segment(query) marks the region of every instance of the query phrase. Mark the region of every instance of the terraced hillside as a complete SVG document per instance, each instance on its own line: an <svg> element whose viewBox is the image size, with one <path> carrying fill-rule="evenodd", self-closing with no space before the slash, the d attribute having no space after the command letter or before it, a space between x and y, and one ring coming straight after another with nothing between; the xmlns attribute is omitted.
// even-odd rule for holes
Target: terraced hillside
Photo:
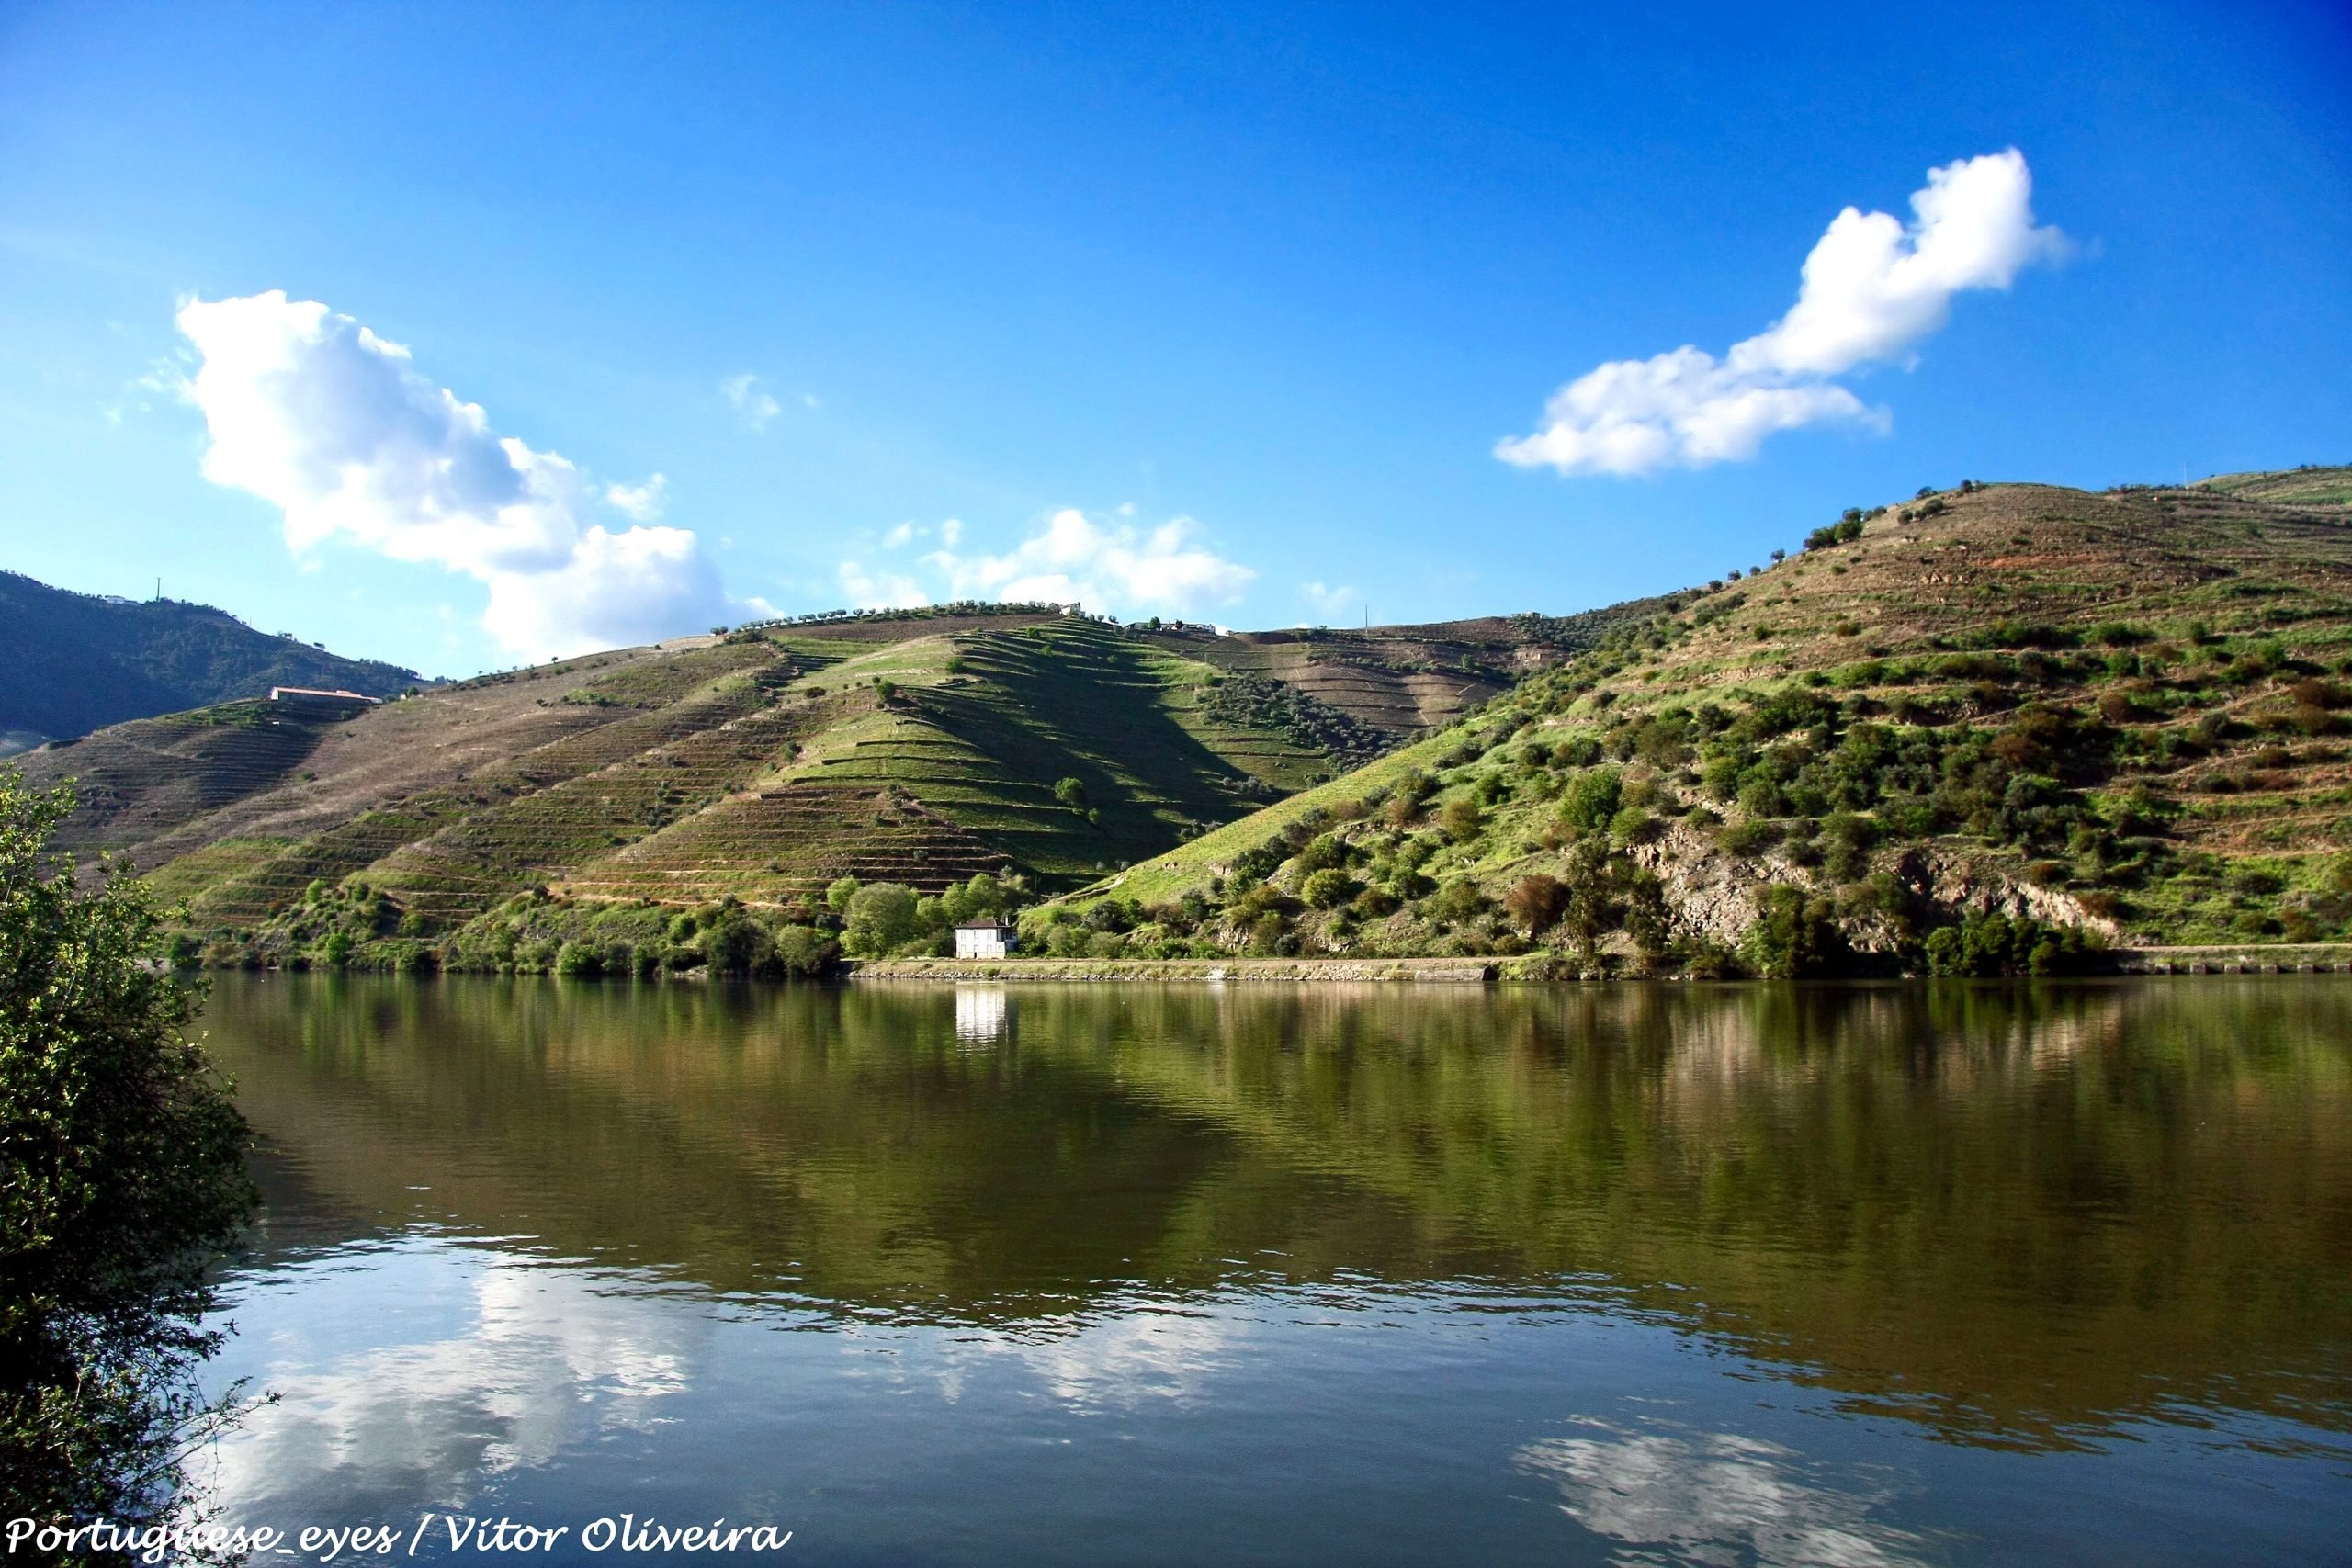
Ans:
<svg viewBox="0 0 2352 1568"><path fill-rule="evenodd" d="M2093 494L2036 484L1972 485L1849 517L1773 568L1668 597L1649 619L1502 696L1472 720L1106 881L1046 915L1036 935L1065 952L1559 953L1565 961L1790 972L1839 964L1965 971L2072 964L2086 942L2308 942L2352 935L2352 471L2336 468Z"/></svg>
<svg viewBox="0 0 2352 1568"><path fill-rule="evenodd" d="M68 847L118 851L170 895L190 898L198 931L289 955L320 937L322 890L351 889L366 915L357 940L415 947L460 931L524 891L594 904L799 906L843 876L936 891L985 870L1046 888L1071 886L1152 854L1395 746L1413 732L1374 726L1286 682L1193 657L1222 643L1041 610L967 608L793 622L598 655L420 692L340 723L245 702L118 726L22 759L33 784L76 779L83 805L67 828ZM1556 632L1528 658L1566 657ZM1400 664L1430 644L1390 639ZM1500 666L1516 656L1497 637L1484 655Z"/></svg>
<svg viewBox="0 0 2352 1568"><path fill-rule="evenodd" d="M1418 626L1385 626L1360 630L1322 627L1219 636L1193 626L1153 630L1153 640L1227 671L1276 682L1391 739L1413 737L1442 727L1524 678L1598 642L1610 630L1656 613L1657 601L1635 601L1566 616L1529 614Z"/></svg>

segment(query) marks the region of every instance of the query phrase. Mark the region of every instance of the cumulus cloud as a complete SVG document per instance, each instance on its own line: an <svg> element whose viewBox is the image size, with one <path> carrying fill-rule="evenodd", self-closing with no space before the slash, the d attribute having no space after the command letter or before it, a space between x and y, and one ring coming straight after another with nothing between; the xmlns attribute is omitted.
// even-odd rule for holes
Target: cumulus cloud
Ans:
<svg viewBox="0 0 2352 1568"><path fill-rule="evenodd" d="M958 554L961 526L952 520L941 529L944 547L922 558L947 582L946 597L1081 604L1119 613L1159 609L1185 615L1208 604L1228 603L1238 597L1256 573L1197 544L1198 524L1181 516L1148 531L1123 521L1105 522L1073 508L1055 512L1042 529L1004 555Z"/></svg>
<svg viewBox="0 0 2352 1568"><path fill-rule="evenodd" d="M726 378L720 385L720 390L753 431L762 430L782 410L778 400L760 388L758 376L745 373ZM816 402L810 398L804 398L804 402L813 408Z"/></svg>
<svg viewBox="0 0 2352 1568"><path fill-rule="evenodd" d="M657 472L640 485L616 483L606 488L605 498L610 504L625 514L641 523L654 522L661 517L666 503L667 480L663 474Z"/></svg>
<svg viewBox="0 0 2352 1568"><path fill-rule="evenodd" d="M605 502L573 463L492 431L486 413L416 371L410 351L321 303L270 293L185 304L176 321L201 360L188 386L210 434L202 470L210 481L253 493L281 508L288 542L299 553L338 538L399 560L439 565L474 577L490 590L484 626L513 653L536 659L656 638L707 624L729 608L716 571L690 530L644 525L612 530L596 519L600 504L658 503L662 480Z"/></svg>
<svg viewBox="0 0 2352 1568"><path fill-rule="evenodd" d="M2067 243L2057 229L2035 224L2030 208L2031 176L2022 153L2014 149L1931 169L1928 186L1911 196L1912 221L1848 207L1831 223L1804 261L1798 301L1775 325L1733 346L1721 359L1689 344L1645 360L1607 362L1562 388L1548 402L1543 429L1497 444L1496 456L1517 466L1554 468L1563 474L1640 474L1668 466L1696 467L1752 457L1765 438L1777 432L1827 422L1884 427L1889 417L1830 378L1869 364L1897 360L1947 322L1953 296L1962 291L2009 288L2022 267L2063 254Z"/></svg>
<svg viewBox="0 0 2352 1568"><path fill-rule="evenodd" d="M906 575L883 571L870 571L856 560L844 560L839 568L840 579L852 608L862 610L919 607L929 604L931 599L920 584Z"/></svg>

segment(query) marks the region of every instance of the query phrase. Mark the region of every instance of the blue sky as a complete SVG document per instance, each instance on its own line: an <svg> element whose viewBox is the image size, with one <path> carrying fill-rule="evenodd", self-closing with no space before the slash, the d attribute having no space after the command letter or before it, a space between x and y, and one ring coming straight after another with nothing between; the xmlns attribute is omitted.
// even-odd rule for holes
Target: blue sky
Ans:
<svg viewBox="0 0 2352 1568"><path fill-rule="evenodd" d="M1582 608L1748 566L1841 510L1970 477L2104 484L2352 457L2352 24L2334 6L1976 6L1944 19L1860 8L1252 7L139 6L20 3L0 13L0 565L81 590L200 599L329 647L459 674L616 637L867 600L1074 586L1096 607L1262 626ZM1908 220L1929 171L2017 149L2037 229L1940 292L1879 293L1860 355L1788 349L1805 259L1846 207ZM1617 457L1508 463L1497 443L1543 431L1553 394L1600 367L1689 346L1711 357L1641 395L1788 410L1778 433L1604 445ZM451 491L414 476L499 465L517 465ZM1598 452L1579 427L1545 452Z"/></svg>

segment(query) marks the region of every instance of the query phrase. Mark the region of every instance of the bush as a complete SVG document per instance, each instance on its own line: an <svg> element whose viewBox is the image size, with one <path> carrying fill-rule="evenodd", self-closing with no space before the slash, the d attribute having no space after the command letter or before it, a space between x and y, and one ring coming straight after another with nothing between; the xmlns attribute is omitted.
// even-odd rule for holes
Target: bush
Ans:
<svg viewBox="0 0 2352 1568"><path fill-rule="evenodd" d="M1478 804L1473 799L1463 797L1448 802L1441 814L1441 823L1449 838L1458 844L1475 839L1484 825L1485 816Z"/></svg>
<svg viewBox="0 0 2352 1568"><path fill-rule="evenodd" d="M1740 942L1741 957L1747 967L1760 977L1775 979L1801 978L1834 973L1845 961L1849 949L1831 904L1795 886L1775 884L1765 890L1760 915Z"/></svg>
<svg viewBox="0 0 2352 1568"><path fill-rule="evenodd" d="M1311 840L1296 858L1301 872L1309 874L1345 865L1348 856L1347 845L1334 834L1327 834Z"/></svg>
<svg viewBox="0 0 2352 1568"><path fill-rule="evenodd" d="M2081 973L2097 966L2100 946L2095 935L2075 926L2053 926L2031 918L1987 914L1968 917L1960 925L1941 927L1928 935L1924 950L1930 974L1941 976L2041 976Z"/></svg>
<svg viewBox="0 0 2352 1568"><path fill-rule="evenodd" d="M161 968L160 916L142 883L113 877L85 894L51 857L51 836L74 807L70 789L30 795L14 769L0 769L0 1243L7 1284L0 1309L0 1494L12 1516L75 1520L107 1517L138 1529L179 1512L182 1455L230 1416L232 1397L208 1404L194 1382L195 1366L220 1343L200 1323L218 1300L210 1263L232 1243L256 1200L243 1163L250 1132L199 1048L185 1040L200 992Z"/></svg>
<svg viewBox="0 0 2352 1568"><path fill-rule="evenodd" d="M1460 920L1473 919L1487 908L1488 901L1476 882L1466 877L1451 880L1442 887L1432 902L1433 911L1443 919Z"/></svg>
<svg viewBox="0 0 2352 1568"><path fill-rule="evenodd" d="M1073 810L1083 810L1087 803L1087 790L1083 781L1074 776L1065 776L1057 782L1053 790L1055 799L1064 807Z"/></svg>
<svg viewBox="0 0 2352 1568"><path fill-rule="evenodd" d="M1647 842L1657 835L1661 825L1649 811L1640 806L1626 806L1614 814L1610 820L1609 833L1611 842L1622 847Z"/></svg>
<svg viewBox="0 0 2352 1568"><path fill-rule="evenodd" d="M1567 887L1556 878L1545 874L1532 874L1518 880L1505 895L1505 911L1532 936L1539 936L1558 923L1567 903Z"/></svg>
<svg viewBox="0 0 2352 1568"><path fill-rule="evenodd" d="M1623 792L1621 774L1613 768L1591 768L1577 776L1565 794L1558 811L1562 822L1582 832L1600 832L1620 810Z"/></svg>
<svg viewBox="0 0 2352 1568"><path fill-rule="evenodd" d="M1320 909L1331 909L1344 903L1355 894L1358 885L1343 871L1331 866L1307 875L1301 888L1300 897L1311 907Z"/></svg>
<svg viewBox="0 0 2352 1568"><path fill-rule="evenodd" d="M553 971L560 976L577 977L594 977L604 974L605 957L601 949L587 942L577 941L566 941L556 953Z"/></svg>

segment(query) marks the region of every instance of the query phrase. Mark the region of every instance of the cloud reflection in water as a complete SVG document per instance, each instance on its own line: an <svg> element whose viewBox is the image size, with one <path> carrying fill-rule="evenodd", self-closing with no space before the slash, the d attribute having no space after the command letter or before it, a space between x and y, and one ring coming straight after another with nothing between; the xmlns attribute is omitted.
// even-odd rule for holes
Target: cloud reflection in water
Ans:
<svg viewBox="0 0 2352 1568"><path fill-rule="evenodd" d="M1912 1568L1918 1538L1871 1521L1869 1512L1883 1497L1825 1486L1801 1455L1777 1445L1727 1432L1680 1436L1628 1432L1602 1422L1590 1421L1605 1437L1551 1439L1523 1447L1514 1458L1521 1469L1548 1477L1561 1489L1564 1510L1594 1533L1634 1546L1664 1548L1676 1561L1712 1565L1753 1562L1769 1568ZM1637 1553L1631 1561L1657 1561L1648 1553Z"/></svg>

